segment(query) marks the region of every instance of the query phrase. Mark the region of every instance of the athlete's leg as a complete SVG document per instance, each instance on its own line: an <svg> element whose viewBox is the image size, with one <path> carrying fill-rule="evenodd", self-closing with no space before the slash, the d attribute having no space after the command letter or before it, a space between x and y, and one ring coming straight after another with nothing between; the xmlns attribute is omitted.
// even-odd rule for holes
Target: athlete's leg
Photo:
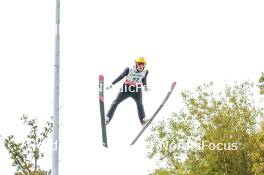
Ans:
<svg viewBox="0 0 264 175"><path fill-rule="evenodd" d="M113 101L109 110L106 116L109 117L109 121L111 120L118 105L124 100L129 97L129 94L126 92L124 92L120 91L117 96L115 100Z"/></svg>
<svg viewBox="0 0 264 175"><path fill-rule="evenodd" d="M135 100L137 107L138 116L141 123L142 125L143 120L145 117L145 113L143 104L142 95L142 91L138 91L140 92L136 92L132 93L131 97Z"/></svg>

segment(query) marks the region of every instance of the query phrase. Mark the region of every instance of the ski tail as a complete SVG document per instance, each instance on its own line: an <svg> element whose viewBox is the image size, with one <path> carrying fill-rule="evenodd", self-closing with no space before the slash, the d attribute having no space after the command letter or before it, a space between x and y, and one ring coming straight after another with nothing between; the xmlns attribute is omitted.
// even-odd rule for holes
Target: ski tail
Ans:
<svg viewBox="0 0 264 175"><path fill-rule="evenodd" d="M104 99L104 77L103 75L99 75L99 101L100 109L101 121L102 137L103 146L108 147L107 140L107 136L105 122L105 116Z"/></svg>
<svg viewBox="0 0 264 175"><path fill-rule="evenodd" d="M176 82L173 82L171 86L171 88L169 92L167 94L165 98L160 105L153 115L148 122L141 130L134 140L132 142L130 145L130 146L134 144L135 144L135 143L143 133L150 124L154 119L159 112L165 104L169 98L174 89L176 85Z"/></svg>

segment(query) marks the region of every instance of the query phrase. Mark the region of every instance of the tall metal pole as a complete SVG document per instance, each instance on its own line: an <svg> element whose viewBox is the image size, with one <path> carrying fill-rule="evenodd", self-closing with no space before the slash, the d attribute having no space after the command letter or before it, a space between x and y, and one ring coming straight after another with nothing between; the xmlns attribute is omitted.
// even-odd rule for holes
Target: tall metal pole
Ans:
<svg viewBox="0 0 264 175"><path fill-rule="evenodd" d="M60 27L60 0L56 0L56 26L55 45L55 56L54 75L54 98L53 117L53 140L52 159L52 172L51 170L52 175L59 175L59 108L60 110L59 103L60 81Z"/></svg>

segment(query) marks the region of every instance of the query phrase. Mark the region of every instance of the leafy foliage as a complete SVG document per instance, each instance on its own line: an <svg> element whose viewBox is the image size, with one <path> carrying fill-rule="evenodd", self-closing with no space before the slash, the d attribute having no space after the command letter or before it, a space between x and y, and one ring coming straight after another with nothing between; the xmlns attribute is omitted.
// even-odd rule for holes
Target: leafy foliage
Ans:
<svg viewBox="0 0 264 175"><path fill-rule="evenodd" d="M45 171L35 171L33 172L32 173L32 174L27 173L25 174L20 172L15 174L16 175L47 175L49 174Z"/></svg>
<svg viewBox="0 0 264 175"><path fill-rule="evenodd" d="M264 92L264 74L263 72L261 77L260 77L258 82L262 84L262 85L259 86L260 91L260 95L261 93L263 96Z"/></svg>
<svg viewBox="0 0 264 175"><path fill-rule="evenodd" d="M263 139L263 133L257 129L257 118L263 115L262 110L255 105L253 101L254 96L251 90L254 84L247 82L240 84L235 83L234 86L226 85L224 92L214 93L213 83L205 84L197 87L194 92L187 90L181 93L185 106L185 108L178 112L173 114L167 121L163 121L155 125L152 129L152 133L147 139L149 150L148 157L151 159L157 157L159 163L165 163L166 169L157 169L168 174L197 175L237 174L244 174L263 173L263 158ZM214 147L205 146L205 142ZM255 143L259 143L257 149ZM220 145L222 147L215 147ZM253 135L255 140L253 141Z"/></svg>
<svg viewBox="0 0 264 175"><path fill-rule="evenodd" d="M23 143L15 141L14 136L14 135L7 136L4 141L5 146L9 153L13 161L12 165L16 167L18 172L16 175L45 175L48 173L45 171L41 170L39 164L38 166L38 161L42 158L44 157L44 153L40 151L40 149L42 145L48 137L48 136L52 131L53 124L51 122L47 122L43 129L43 130L39 135L38 130L37 120L35 119L30 119L26 116L24 114L21 119L23 123L24 124L30 128L29 134L27 135L27 139Z"/></svg>

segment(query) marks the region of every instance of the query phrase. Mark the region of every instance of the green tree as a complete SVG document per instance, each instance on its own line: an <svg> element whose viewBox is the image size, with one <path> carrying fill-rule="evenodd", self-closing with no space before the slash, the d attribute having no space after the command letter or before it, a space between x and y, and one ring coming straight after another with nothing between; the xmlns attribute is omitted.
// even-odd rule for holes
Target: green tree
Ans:
<svg viewBox="0 0 264 175"><path fill-rule="evenodd" d="M153 175L172 175L173 173L174 172L166 169L164 169L160 168L162 169L157 169L152 173L150 174Z"/></svg>
<svg viewBox="0 0 264 175"><path fill-rule="evenodd" d="M254 173L254 163L250 153L256 151L252 142L251 135L257 133L257 117L263 115L261 111L253 102L254 95L251 91L253 84L248 82L240 84L236 83L232 86L226 85L224 92L214 93L213 83L206 84L199 86L192 92L188 90L181 93L185 107L180 111L172 115L167 121L163 121L155 125L152 129L152 133L147 139L149 150L148 157L152 158L156 157L160 163L165 163L165 167L169 170L169 174L190 175L214 175L231 174L246 175ZM216 147L212 149L207 145L205 147L205 142ZM220 145L220 149L216 148Z"/></svg>
<svg viewBox="0 0 264 175"><path fill-rule="evenodd" d="M259 175L264 175L264 121L262 121L260 130L251 137L251 142L256 144L253 145L254 152L252 150L250 155L253 161L254 161L253 166L254 171ZM263 84L263 85L259 85L260 93L260 94L264 95L264 74L263 72L262 75L259 79L258 83Z"/></svg>
<svg viewBox="0 0 264 175"><path fill-rule="evenodd" d="M253 162L253 169L256 174L260 175L264 175L264 124L262 123L261 129L251 137L251 142L255 144L252 145L252 151L250 151L250 155L248 155L252 158Z"/></svg>
<svg viewBox="0 0 264 175"><path fill-rule="evenodd" d="M263 95L264 93L264 74L263 72L261 77L260 77L258 82L261 84L263 85L259 85L260 93L261 94Z"/></svg>
<svg viewBox="0 0 264 175"><path fill-rule="evenodd" d="M26 116L24 114L21 119L23 123L24 124L30 128L30 130L27 136L27 140L23 142L24 143L15 141L14 136L14 135L7 136L4 141L4 144L10 155L12 160L13 160L13 164L12 165L17 168L17 172L16 175L47 175L47 171L42 170L38 164L39 160L44 157L44 153L40 151L41 145L45 142L49 135L52 131L53 124L52 123L48 121L45 125L40 133L38 131L37 119L30 119Z"/></svg>

